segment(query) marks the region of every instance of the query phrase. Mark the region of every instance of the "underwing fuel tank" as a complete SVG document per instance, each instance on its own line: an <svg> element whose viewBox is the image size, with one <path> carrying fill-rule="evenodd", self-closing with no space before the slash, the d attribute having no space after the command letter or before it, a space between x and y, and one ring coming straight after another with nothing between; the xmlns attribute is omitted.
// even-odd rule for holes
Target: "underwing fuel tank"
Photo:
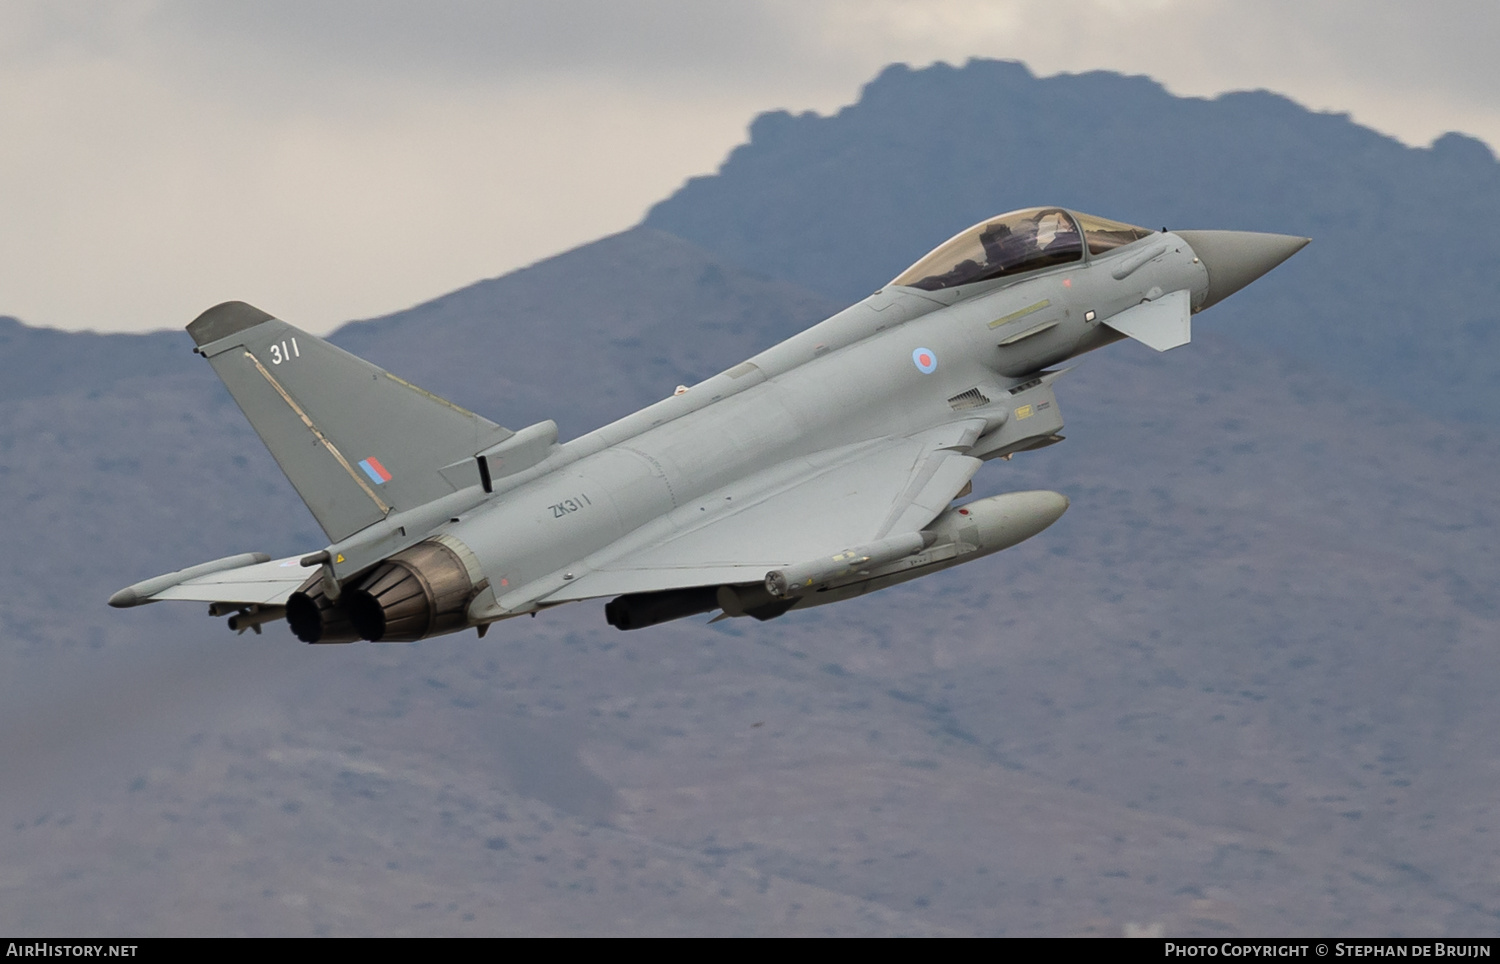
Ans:
<svg viewBox="0 0 1500 964"><path fill-rule="evenodd" d="M1061 493L1045 490L1032 490L1009 493L981 499L948 509L933 522L929 529L941 541L950 539L959 546L971 546L982 555L1012 547L1040 533L1059 519L1070 506L1069 499Z"/></svg>
<svg viewBox="0 0 1500 964"><path fill-rule="evenodd" d="M623 630L637 629L722 608L724 617L776 618L790 610L837 602L936 572L1013 546L1041 532L1057 520L1070 505L1067 497L1057 492L1036 490L1008 493L973 501L944 511L923 531L880 540L826 557L768 572L764 584L708 587L621 596L605 606L609 624Z"/></svg>
<svg viewBox="0 0 1500 964"><path fill-rule="evenodd" d="M881 565L867 565L820 588L815 587L784 602L782 606L801 608L837 602L924 576L1015 546L1044 530L1060 518L1069 506L1068 498L1059 493L1042 489L1009 493L980 499L945 510L922 533L925 548ZM724 606L726 614L768 617L748 608L742 614ZM753 592L771 600L767 587L754 587Z"/></svg>
<svg viewBox="0 0 1500 964"><path fill-rule="evenodd" d="M816 605L840 600L914 579L1012 547L1045 530L1062 516L1069 506L1069 498L1059 493L1042 489L1008 493L976 500L946 509L923 532L930 540L926 549L861 574L857 580L849 580L816 594L803 597L803 605Z"/></svg>
<svg viewBox="0 0 1500 964"><path fill-rule="evenodd" d="M1046 490L1030 490L1002 494L951 507L936 518L924 532L931 540L927 549L870 572L863 591L881 588L967 562L1014 546L1040 533L1059 519L1069 507L1069 499L1060 493Z"/></svg>

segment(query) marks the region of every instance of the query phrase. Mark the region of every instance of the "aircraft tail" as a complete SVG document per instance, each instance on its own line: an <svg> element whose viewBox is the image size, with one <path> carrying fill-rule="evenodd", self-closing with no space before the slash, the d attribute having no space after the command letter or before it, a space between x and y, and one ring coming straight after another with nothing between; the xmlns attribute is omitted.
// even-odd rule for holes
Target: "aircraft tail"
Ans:
<svg viewBox="0 0 1500 964"><path fill-rule="evenodd" d="M243 302L228 302L209 309L187 326L199 353L206 357L331 541L339 541L383 518L388 512L409 509L481 481L474 455L513 433Z"/></svg>

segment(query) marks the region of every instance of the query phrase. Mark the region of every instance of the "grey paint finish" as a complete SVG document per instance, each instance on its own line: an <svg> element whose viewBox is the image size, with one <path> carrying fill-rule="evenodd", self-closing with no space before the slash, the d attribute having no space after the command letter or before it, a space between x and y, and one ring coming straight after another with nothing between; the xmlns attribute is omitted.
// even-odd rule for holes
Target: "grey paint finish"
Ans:
<svg viewBox="0 0 1500 964"><path fill-rule="evenodd" d="M1062 423L1048 367L1128 335L1160 351L1188 341L1190 308L1208 305L1289 257L1306 239L1235 232L1146 233L1093 257L1074 241L1076 258L1059 264L1038 235L1020 239L1039 268L931 290L892 285L716 376L563 445L550 421L512 433L255 309L234 303L210 310L190 327L196 342L333 541L301 563L322 566L322 591L339 606L354 606L358 626L433 625L434 633L487 623L574 600L619 595L620 628L721 606L727 615L771 618L789 608L824 604L971 560L1029 538L1063 514L1068 500L1057 493L1018 493L951 508L983 461L1061 442ZM265 562L236 586L233 572L176 581L159 598L199 598L225 605L282 604L302 594L290 581L309 570ZM424 573L420 544L436 540L465 561L460 570ZM766 579L775 572L797 576L795 598L770 606Z"/></svg>
<svg viewBox="0 0 1500 964"><path fill-rule="evenodd" d="M379 522L393 511L418 507L457 489L441 470L459 459L473 460L476 452L510 437L508 431L298 329L245 305L230 303L207 311L188 327L206 357L331 540L339 540Z"/></svg>
<svg viewBox="0 0 1500 964"><path fill-rule="evenodd" d="M1289 258L1309 242L1307 238L1266 233L1227 231L1184 231L1178 233L1192 248L1205 265L1209 275L1209 289L1199 308L1207 308L1236 292Z"/></svg>

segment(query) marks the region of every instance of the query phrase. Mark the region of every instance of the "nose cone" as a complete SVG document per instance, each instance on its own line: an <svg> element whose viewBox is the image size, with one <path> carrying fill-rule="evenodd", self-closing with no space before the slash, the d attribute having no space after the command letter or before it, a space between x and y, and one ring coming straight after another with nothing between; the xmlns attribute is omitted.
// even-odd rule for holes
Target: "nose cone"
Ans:
<svg viewBox="0 0 1500 964"><path fill-rule="evenodd" d="M1283 262L1309 243L1310 239L1296 236L1254 232L1205 230L1201 231L1174 231L1188 244L1207 269L1209 284L1207 296L1200 307L1205 308L1217 303L1252 282Z"/></svg>

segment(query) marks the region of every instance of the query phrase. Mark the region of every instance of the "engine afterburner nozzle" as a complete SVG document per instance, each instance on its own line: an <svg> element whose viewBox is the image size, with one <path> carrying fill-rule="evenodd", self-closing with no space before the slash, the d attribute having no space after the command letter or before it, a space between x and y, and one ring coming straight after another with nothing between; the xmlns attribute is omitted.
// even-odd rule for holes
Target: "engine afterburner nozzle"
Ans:
<svg viewBox="0 0 1500 964"><path fill-rule="evenodd" d="M362 638L370 641L406 642L453 631L468 624L467 608L476 589L463 561L452 547L437 540L426 540L391 556L361 581L358 587L347 591L343 601L350 623Z"/></svg>
<svg viewBox="0 0 1500 964"><path fill-rule="evenodd" d="M1209 283L1207 296L1199 308L1209 307L1251 283L1286 260L1310 242L1309 238L1271 233L1213 230L1185 230L1173 232L1188 244L1207 270Z"/></svg>

